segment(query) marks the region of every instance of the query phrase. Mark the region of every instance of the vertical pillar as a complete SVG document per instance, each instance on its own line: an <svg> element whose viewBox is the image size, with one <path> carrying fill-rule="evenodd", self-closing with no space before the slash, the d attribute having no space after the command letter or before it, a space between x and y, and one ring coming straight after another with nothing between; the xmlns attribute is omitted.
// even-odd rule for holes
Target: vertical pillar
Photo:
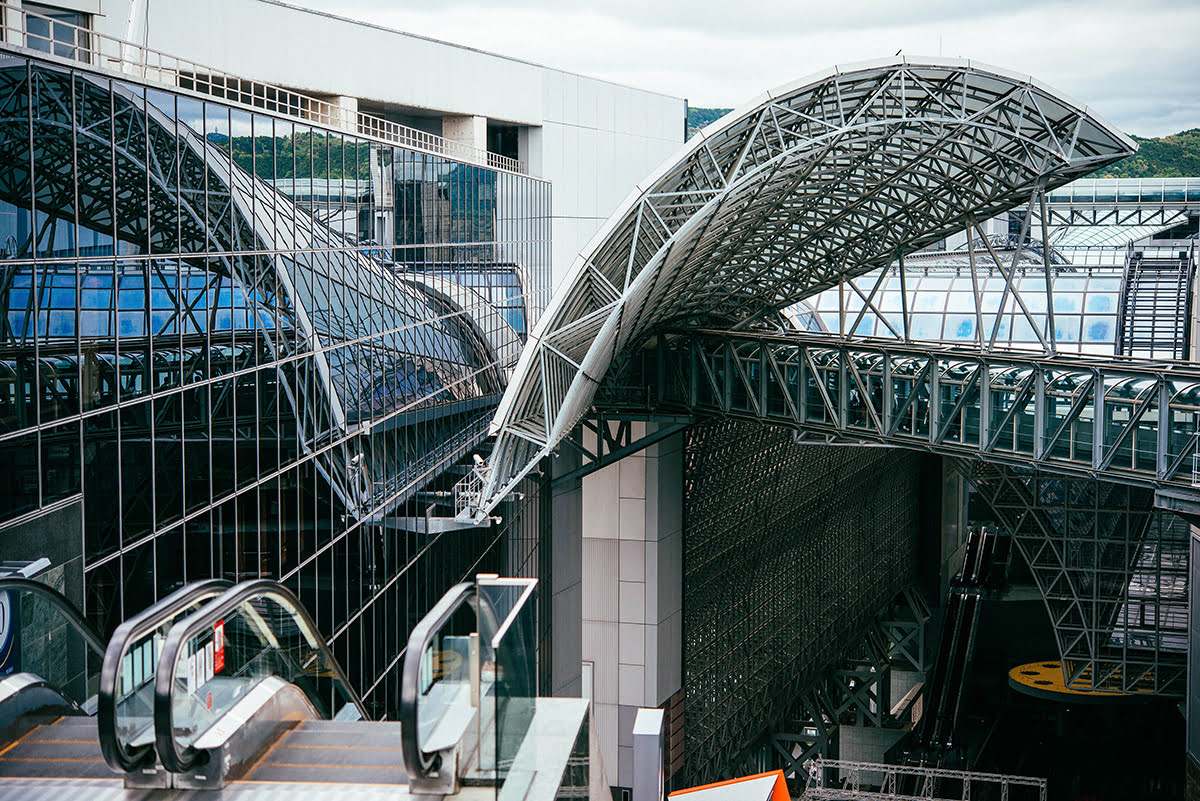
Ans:
<svg viewBox="0 0 1200 801"><path fill-rule="evenodd" d="M551 580L550 584L552 625L551 684L548 694L571 697L589 696L581 682L582 590L582 482L578 478L556 485L552 483L553 479L577 469L580 465L580 455L574 448L564 447L555 456L550 458L544 471L550 485L542 490L550 493L549 507Z"/></svg>
<svg viewBox="0 0 1200 801"><path fill-rule="evenodd" d="M947 459L942 459L941 530L939 559L941 567L939 581L939 599L944 598L949 588L950 581L960 568L964 553L966 525L966 488L962 475L952 467Z"/></svg>
<svg viewBox="0 0 1200 801"><path fill-rule="evenodd" d="M664 723L664 710L643 708L637 711L632 734L633 762L632 801L662 801L664 786L663 737Z"/></svg>
<svg viewBox="0 0 1200 801"><path fill-rule="evenodd" d="M638 708L659 707L681 687L682 613L682 436L676 435L583 478L583 660L590 664L594 679L593 698L597 731L609 778L617 787L633 787L633 727ZM634 440L654 431L654 424L634 423Z"/></svg>
<svg viewBox="0 0 1200 801"><path fill-rule="evenodd" d="M463 151L448 154L455 157L474 161L480 159L487 149L487 117L464 115L447 115L442 118L442 137L463 147Z"/></svg>
<svg viewBox="0 0 1200 801"><path fill-rule="evenodd" d="M1192 525L1190 537L1188 643L1186 695L1186 799L1200 799L1200 622L1197 618L1197 612L1200 608L1200 529Z"/></svg>
<svg viewBox="0 0 1200 801"><path fill-rule="evenodd" d="M544 176L543 149L543 129L539 126L523 126L518 129L518 159L524 163L530 175L540 177Z"/></svg>

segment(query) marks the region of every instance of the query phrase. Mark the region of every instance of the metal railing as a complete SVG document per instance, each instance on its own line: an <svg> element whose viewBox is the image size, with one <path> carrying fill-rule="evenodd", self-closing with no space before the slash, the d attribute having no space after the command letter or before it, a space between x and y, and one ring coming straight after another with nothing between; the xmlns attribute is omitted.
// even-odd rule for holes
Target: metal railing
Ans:
<svg viewBox="0 0 1200 801"><path fill-rule="evenodd" d="M947 769L929 766L903 766L845 760L817 758L810 763L808 786L801 797L804 801L854 799L947 799L970 799L973 793L1004 799L1027 798L1043 801L1047 798L1047 782L1045 778ZM917 788L913 793L903 792L905 786Z"/></svg>
<svg viewBox="0 0 1200 801"><path fill-rule="evenodd" d="M281 86L245 78L141 45L48 17L0 0L0 45L83 66L108 70L140 80L217 99L226 102L368 137L403 147L510 172L527 174L525 163L517 160L396 123ZM29 20L45 23L47 33L30 32Z"/></svg>
<svg viewBox="0 0 1200 801"><path fill-rule="evenodd" d="M152 762L154 749L151 743L128 747L122 738L118 718L118 706L133 689L118 685L126 675L124 669L126 659L135 643L173 624L175 620L202 603L223 593L232 586L231 582L220 578L187 584L140 613L122 623L114 632L104 653L97 707L97 723L101 750L107 764L119 773L133 771ZM144 681L153 682L153 674L144 677Z"/></svg>
<svg viewBox="0 0 1200 801"><path fill-rule="evenodd" d="M475 583L463 582L452 587L413 629L409 637L402 672L399 718L401 725L401 742L406 768L411 778L426 779L441 769L440 754L425 752L420 737L420 704L422 695L421 676L424 655L442 629L462 606L476 599Z"/></svg>

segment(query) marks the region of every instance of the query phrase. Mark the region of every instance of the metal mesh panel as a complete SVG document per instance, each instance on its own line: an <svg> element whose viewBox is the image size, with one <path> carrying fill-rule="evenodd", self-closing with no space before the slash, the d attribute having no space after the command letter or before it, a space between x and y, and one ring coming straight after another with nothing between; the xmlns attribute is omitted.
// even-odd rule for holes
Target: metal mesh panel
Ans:
<svg viewBox="0 0 1200 801"><path fill-rule="evenodd" d="M684 623L685 763L675 786L704 783L721 777L824 668L840 659L880 609L914 576L920 455L892 449L811 446L793 443L790 432L745 423L700 424L689 431L685 453L684 545Z"/></svg>

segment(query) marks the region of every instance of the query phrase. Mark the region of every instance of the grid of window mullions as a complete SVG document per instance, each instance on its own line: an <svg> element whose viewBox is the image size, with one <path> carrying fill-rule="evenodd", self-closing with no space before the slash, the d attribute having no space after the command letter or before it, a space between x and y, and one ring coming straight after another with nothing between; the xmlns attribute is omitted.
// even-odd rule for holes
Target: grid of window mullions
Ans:
<svg viewBox="0 0 1200 801"><path fill-rule="evenodd" d="M0 452L31 452L37 461L14 465L3 520L46 506L72 491L83 493L88 613L108 627L183 581L210 575L284 577L308 600L321 623L337 622L340 640L362 643L386 616L371 610L384 595L366 590L340 601L334 587L360 580L361 541L375 538L377 526L363 523L373 501L353 509L349 462L359 453L396 475L381 500L398 515L413 491L476 440L490 412L485 405L466 418L452 404L474 398L493 403L503 385L488 329L477 330L491 296L468 296L460 308L417 281L400 280L374 259L382 248L395 257L393 188L375 191L389 164L416 163L418 154L190 97L36 64L0 70L20 77L25 107L14 109L28 166L26 202L2 194L1 233L24 239L0 264L27 282L21 337L0 344ZM521 268L541 284L523 286L527 326L544 302L549 266L548 185L420 154L431 233L448 237L402 244L444 256L441 270L518 269L495 262L500 248L531 260ZM70 165L65 206L38 220L38 176L51 174L40 162L57 146L56 160ZM34 100L57 91L66 101L63 125L47 130ZM445 555L437 575L458 577L487 550ZM370 372L388 364L414 364L412 382L379 382ZM54 314L56 292L70 298L56 334L36 321ZM300 325L301 298L277 282L285 274L295 288L308 287L308 321ZM356 430L340 428L336 406L353 409ZM307 182L306 202L288 200L283 172L292 188ZM6 324L14 286L0 283ZM107 309L87 309L82 300L107 294Z"/></svg>

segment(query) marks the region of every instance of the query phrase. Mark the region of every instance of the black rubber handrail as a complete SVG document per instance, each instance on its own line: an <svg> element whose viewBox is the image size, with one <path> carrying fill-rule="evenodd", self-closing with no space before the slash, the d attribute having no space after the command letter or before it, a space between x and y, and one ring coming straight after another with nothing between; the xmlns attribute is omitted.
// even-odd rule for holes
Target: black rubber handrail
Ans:
<svg viewBox="0 0 1200 801"><path fill-rule="evenodd" d="M210 579L185 585L141 612L125 621L116 629L104 653L98 697L97 720L100 747L106 763L116 771L129 772L152 763L154 758L154 749L152 743L128 750L118 735L116 708L117 703L116 686L122 672L122 663L132 643L161 628L189 608L221 594L232 586L231 582L221 579Z"/></svg>
<svg viewBox="0 0 1200 801"><path fill-rule="evenodd" d="M422 619L412 631L408 640L401 678L401 692L399 714L402 753L408 774L426 778L440 767L438 754L428 755L420 748L418 725L418 704L420 693L419 680L422 655L435 634L444 626L461 606L475 596L475 586L473 582L463 582L452 587Z"/></svg>
<svg viewBox="0 0 1200 801"><path fill-rule="evenodd" d="M51 602L61 612L70 624L98 654L103 654L105 650L104 641L94 628L83 616L75 605L61 593L48 585L38 581L24 578L9 577L0 579L0 591L17 591L39 596Z"/></svg>
<svg viewBox="0 0 1200 801"><path fill-rule="evenodd" d="M366 710L306 609L292 592L278 582L267 579L258 579L234 585L201 609L172 626L164 642L157 666L155 680L154 713L155 743L159 761L166 770L173 773L187 772L202 762L206 755L189 746L181 753L174 736L173 705L174 674L181 650L192 638L224 618L244 603L258 599L272 599L291 611L294 620L298 621L302 630L324 657L329 670L341 685L361 716L367 718Z"/></svg>

